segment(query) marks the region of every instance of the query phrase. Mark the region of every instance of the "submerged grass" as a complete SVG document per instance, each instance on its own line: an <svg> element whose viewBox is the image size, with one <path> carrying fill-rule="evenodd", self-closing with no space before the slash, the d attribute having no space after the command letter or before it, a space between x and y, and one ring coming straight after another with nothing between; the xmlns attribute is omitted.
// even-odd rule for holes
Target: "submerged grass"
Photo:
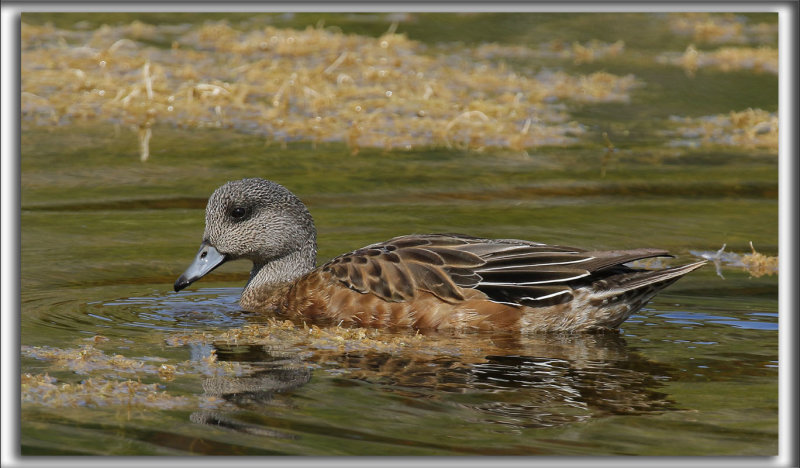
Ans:
<svg viewBox="0 0 800 468"><path fill-rule="evenodd" d="M756 73L767 73L778 74L778 50L775 48L762 46L757 48L741 47L725 47L711 51L698 51L693 45L689 45L683 54L668 52L664 53L657 57L658 62L679 66L684 69L688 76L694 77L699 68L711 68L725 72L741 70L747 70Z"/></svg>
<svg viewBox="0 0 800 468"><path fill-rule="evenodd" d="M778 256L768 256L761 253L757 252L751 241L750 245L752 252L743 256L742 258L742 262L746 267L747 271L754 277L758 277L766 275L771 275L778 272Z"/></svg>
<svg viewBox="0 0 800 468"><path fill-rule="evenodd" d="M57 28L51 24L22 23L22 83L21 108L23 121L41 125L102 121L132 128L137 136L141 160L149 160L156 123L193 128L226 128L256 134L283 145L293 141L344 142L354 154L362 148L402 149L449 147L472 149L501 148L523 151L532 147L580 144L589 129L571 116L573 108L592 103L627 104L636 90L648 84L632 74L606 71L569 72L564 69L609 60L615 65L627 54L625 42L551 40L535 44L485 43L470 47L459 44L428 45L396 32L397 22L379 37L343 33L340 29L320 23L304 29L234 26L223 20L192 24L148 24L137 21L89 30ZM777 72L777 49L728 48L699 52L690 46L683 55L664 53L656 60L681 66L691 73L702 67ZM698 25L713 24L725 31L721 37L772 33L769 27L752 26L741 18L669 16L675 31L714 29Z"/></svg>
<svg viewBox="0 0 800 468"><path fill-rule="evenodd" d="M148 384L132 380L117 380L102 378L90 378L77 383L60 382L47 374L26 374L21 375L21 396L22 404L52 407L103 407L116 406L159 409L161 410L198 405L198 398L172 395L163 390L156 383ZM209 408L218 406L223 402L212 396L206 396L200 406Z"/></svg>
<svg viewBox="0 0 800 468"><path fill-rule="evenodd" d="M218 375L239 375L244 372L243 368L237 363L218 361L214 351L210 351L208 355L203 358L174 363L152 364L153 358L141 359L133 359L119 354L109 355L90 344L75 348L59 348L43 346L32 346L22 345L21 350L22 356L51 362L54 367L61 369L67 369L79 374L103 373L104 375L116 377L121 375L158 376L164 380L171 380L176 374L198 374L211 376ZM156 361L166 361L166 359L159 359Z"/></svg>
<svg viewBox="0 0 800 468"><path fill-rule="evenodd" d="M747 109L739 112L735 111L724 114L694 118L676 116L670 119L671 124L678 128L661 131L663 135L674 138L668 144L672 146L705 146L720 145L744 148L761 148L777 153L778 149L778 137L779 125L777 113L771 113L757 109Z"/></svg>
<svg viewBox="0 0 800 468"><path fill-rule="evenodd" d="M187 376L190 380L201 376L205 378L234 378L249 372L248 365L236 362L218 361L215 350L211 350L205 357L179 362L169 363L166 358L147 357L139 359L131 358L118 354L109 355L91 344L73 348L64 348L41 346L21 346L21 353L23 357L49 362L49 369L61 373L67 370L74 374L87 377L77 382L61 381L47 373L41 374L24 373L21 377L20 395L23 406L70 407L94 407L117 406L158 409L187 408L216 408L225 402L212 395L197 395L183 396L169 394L165 385L179 376ZM143 383L142 379L151 380L156 378L157 382ZM103 342L96 336L91 341Z"/></svg>
<svg viewBox="0 0 800 468"><path fill-rule="evenodd" d="M745 254L739 254L735 252L726 252L727 243L718 250L714 252L708 252L690 251L693 255L707 259L712 261L716 269L718 276L724 279L722 272L722 265L739 268L750 274L752 279L767 275L771 276L778 273L779 269L779 263L778 256L770 256L757 252L751 240L749 244L751 249L751 253Z"/></svg>
<svg viewBox="0 0 800 468"><path fill-rule="evenodd" d="M473 49L463 48L447 53L428 50L428 46L391 31L377 38L344 34L331 29L309 28L302 30L270 28L242 32L221 21L186 27L156 26L135 22L125 26L106 26L90 32L61 30L54 27L22 24L22 115L37 124L63 124L85 120L103 120L133 127L138 132L141 158L147 160L155 122L191 127L218 127L259 134L283 143L296 140L346 142L355 153L360 147L403 148L426 146L506 147L521 148L573 142L585 130L567 117L564 102L626 102L638 82L632 75L620 76L605 72L574 75L559 71L544 71L531 75L519 74L499 62L480 58L501 54L508 49L487 47ZM623 45L594 43L574 46L568 56L575 61L592 61L603 55L620 53ZM181 32L168 50L146 45L161 38L165 30Z"/></svg>
<svg viewBox="0 0 800 468"><path fill-rule="evenodd" d="M669 26L674 33L685 36L690 36L693 41L701 43L723 44L773 43L778 33L778 24L761 22L752 23L745 17L731 13L721 14L697 13L670 15Z"/></svg>

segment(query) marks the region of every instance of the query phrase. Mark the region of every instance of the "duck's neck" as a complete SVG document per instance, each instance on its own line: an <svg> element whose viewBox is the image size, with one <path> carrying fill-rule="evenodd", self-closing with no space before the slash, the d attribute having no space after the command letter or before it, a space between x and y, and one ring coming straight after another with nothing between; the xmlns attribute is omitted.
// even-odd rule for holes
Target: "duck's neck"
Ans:
<svg viewBox="0 0 800 468"><path fill-rule="evenodd" d="M247 310L263 309L277 306L280 296L279 292L287 288L290 283L314 269L316 265L316 244L315 239L311 238L302 249L265 263L255 262L248 281L245 287L240 300L240 306Z"/></svg>

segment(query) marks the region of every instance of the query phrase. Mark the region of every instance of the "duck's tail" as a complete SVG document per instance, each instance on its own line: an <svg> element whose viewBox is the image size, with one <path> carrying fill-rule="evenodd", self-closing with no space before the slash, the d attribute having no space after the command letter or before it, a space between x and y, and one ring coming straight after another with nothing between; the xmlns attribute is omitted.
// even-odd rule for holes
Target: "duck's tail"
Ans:
<svg viewBox="0 0 800 468"><path fill-rule="evenodd" d="M610 276L593 284L594 288L597 292L603 292L607 291L616 294L621 294L648 287L654 289L654 293L668 286L684 275L701 267L707 263L706 259L698 262L676 267L672 267L659 270L647 270L634 273L626 273Z"/></svg>
<svg viewBox="0 0 800 468"><path fill-rule="evenodd" d="M705 265L708 262L704 260L686 265L658 270L648 270L616 274L594 282L591 287L589 298L590 305L597 307L601 312L596 317L604 317L596 323L598 328L616 328L632 314L638 311L653 297L660 291L672 284L685 275Z"/></svg>

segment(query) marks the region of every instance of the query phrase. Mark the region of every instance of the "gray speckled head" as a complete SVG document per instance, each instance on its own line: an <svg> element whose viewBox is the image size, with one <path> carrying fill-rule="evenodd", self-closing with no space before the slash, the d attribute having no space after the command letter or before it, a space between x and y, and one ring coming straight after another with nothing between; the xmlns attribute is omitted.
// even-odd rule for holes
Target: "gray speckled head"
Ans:
<svg viewBox="0 0 800 468"><path fill-rule="evenodd" d="M290 281L314 268L316 260L316 232L311 215L303 203L285 187L264 179L251 178L228 182L219 188L210 196L206 209L206 225L201 248L193 263L175 284L176 291L185 287L211 271L225 261L243 258L251 260L254 264L248 287Z"/></svg>
<svg viewBox="0 0 800 468"><path fill-rule="evenodd" d="M265 263L303 249L310 241L315 244L316 234L312 218L306 207L298 198L282 185L263 179L251 178L229 182L217 189L210 197L206 210L206 225L203 240L210 243L222 254L231 259L246 258L256 263Z"/></svg>

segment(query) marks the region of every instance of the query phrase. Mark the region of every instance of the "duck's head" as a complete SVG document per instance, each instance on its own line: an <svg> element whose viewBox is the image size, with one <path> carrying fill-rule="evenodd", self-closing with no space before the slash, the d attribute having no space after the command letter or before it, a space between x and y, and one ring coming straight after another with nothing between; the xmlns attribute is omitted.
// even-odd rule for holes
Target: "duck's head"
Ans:
<svg viewBox="0 0 800 468"><path fill-rule="evenodd" d="M312 218L306 207L298 198L282 185L260 178L250 178L229 182L218 188L210 197L206 208L205 229L201 246L193 262L174 284L175 291L179 291L210 272L226 261L240 259L250 259L254 265L250 281L265 267L271 265L274 272L267 282L287 281L313 268L316 256L316 233Z"/></svg>

